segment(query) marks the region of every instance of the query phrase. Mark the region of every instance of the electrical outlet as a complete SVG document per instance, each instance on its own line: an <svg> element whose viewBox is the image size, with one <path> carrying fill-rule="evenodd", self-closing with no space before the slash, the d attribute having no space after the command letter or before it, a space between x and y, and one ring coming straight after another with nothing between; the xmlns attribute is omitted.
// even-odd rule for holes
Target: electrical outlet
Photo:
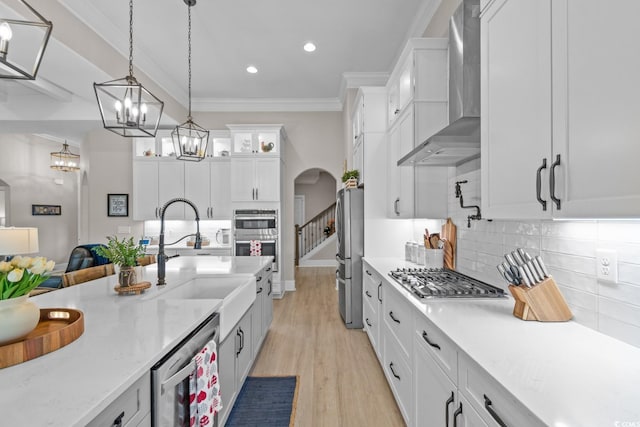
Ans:
<svg viewBox="0 0 640 427"><path fill-rule="evenodd" d="M597 249L596 253L597 273L597 278L602 281L617 283L618 279L618 268L617 251L608 249Z"/></svg>

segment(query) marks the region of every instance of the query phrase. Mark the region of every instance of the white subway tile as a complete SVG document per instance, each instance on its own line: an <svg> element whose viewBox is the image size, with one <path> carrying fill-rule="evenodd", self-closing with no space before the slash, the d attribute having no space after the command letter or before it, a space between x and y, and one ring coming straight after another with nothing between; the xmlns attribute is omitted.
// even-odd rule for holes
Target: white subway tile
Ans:
<svg viewBox="0 0 640 427"><path fill-rule="evenodd" d="M595 276L596 272L596 263L595 258L591 258L550 252L542 251L542 258L547 267L562 269L585 274Z"/></svg>
<svg viewBox="0 0 640 427"><path fill-rule="evenodd" d="M598 330L598 316L596 311L585 309L581 307L576 306L572 306L569 303L569 307L572 312L573 316L572 320L577 322L584 326L588 327L595 330Z"/></svg>
<svg viewBox="0 0 640 427"><path fill-rule="evenodd" d="M640 264L633 264L621 263L618 260L618 281L621 282L633 284L640 285Z"/></svg>
<svg viewBox="0 0 640 427"><path fill-rule="evenodd" d="M598 290L598 283L595 276L582 274L574 272L574 271L558 269L551 267L549 267L550 274L558 285L579 290L593 294L597 294Z"/></svg>
<svg viewBox="0 0 640 427"><path fill-rule="evenodd" d="M597 221L544 221L541 226L543 235L551 237L561 237L581 239L580 240L597 239Z"/></svg>
<svg viewBox="0 0 640 427"><path fill-rule="evenodd" d="M595 258L596 254L596 244L595 240L582 240L543 236L541 242L541 249L547 252L553 252Z"/></svg>
<svg viewBox="0 0 640 427"><path fill-rule="evenodd" d="M598 221L598 239L602 241L614 242L619 241L634 243L640 243L640 221Z"/></svg>
<svg viewBox="0 0 640 427"><path fill-rule="evenodd" d="M511 234L528 235L534 235L539 236L541 233L541 223L537 222L525 222L509 221L505 221L505 233Z"/></svg>
<svg viewBox="0 0 640 427"><path fill-rule="evenodd" d="M626 323L631 324L637 327L640 327L640 306L628 304L626 303L604 297L599 297L599 314L610 317Z"/></svg>
<svg viewBox="0 0 640 427"><path fill-rule="evenodd" d="M618 283L598 282L598 294L603 297L616 300L635 305L640 306L640 286L623 283Z"/></svg>
<svg viewBox="0 0 640 427"><path fill-rule="evenodd" d="M600 314L598 321L598 330L603 333L610 336L637 347L640 347L640 327L635 326L618 320L602 314Z"/></svg>
<svg viewBox="0 0 640 427"><path fill-rule="evenodd" d="M560 289L561 293L570 307L576 307L593 312L598 311L598 298L596 294L558 284L558 288Z"/></svg>

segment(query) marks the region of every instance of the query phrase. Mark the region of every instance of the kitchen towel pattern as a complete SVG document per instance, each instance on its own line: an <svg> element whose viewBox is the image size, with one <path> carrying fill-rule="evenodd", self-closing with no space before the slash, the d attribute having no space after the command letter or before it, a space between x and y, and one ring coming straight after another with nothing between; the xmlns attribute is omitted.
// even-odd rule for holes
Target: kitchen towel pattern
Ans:
<svg viewBox="0 0 640 427"><path fill-rule="evenodd" d="M220 396L220 387L218 373L216 344L212 339L193 359L196 369L190 376L189 382L190 416L190 427L200 426L204 427L213 425L215 414L222 409L222 404Z"/></svg>
<svg viewBox="0 0 640 427"><path fill-rule="evenodd" d="M262 249L261 242L258 240L251 240L250 243L250 256L261 256L262 254Z"/></svg>

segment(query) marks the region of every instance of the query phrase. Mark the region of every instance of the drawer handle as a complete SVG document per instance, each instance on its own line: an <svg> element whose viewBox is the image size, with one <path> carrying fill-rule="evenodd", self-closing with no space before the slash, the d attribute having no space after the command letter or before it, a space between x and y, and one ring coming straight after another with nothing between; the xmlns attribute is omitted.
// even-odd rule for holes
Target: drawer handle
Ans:
<svg viewBox="0 0 640 427"><path fill-rule="evenodd" d="M382 299L381 294L382 283L381 282L378 286L378 299L380 303L382 303Z"/></svg>
<svg viewBox="0 0 640 427"><path fill-rule="evenodd" d="M369 318L366 318L365 320L367 325L370 327L372 326L372 325L369 320Z"/></svg>
<svg viewBox="0 0 640 427"><path fill-rule="evenodd" d="M262 280L262 276L261 275L255 280L258 282L260 282Z"/></svg>
<svg viewBox="0 0 640 427"><path fill-rule="evenodd" d="M389 365L389 367L394 377L398 379L399 380L401 379L400 376L397 375L393 367L393 363L392 361Z"/></svg>
<svg viewBox="0 0 640 427"><path fill-rule="evenodd" d="M366 292L365 290L365 295L366 293L367 297L371 298L373 296L369 293L368 289Z"/></svg>
<svg viewBox="0 0 640 427"><path fill-rule="evenodd" d="M263 289L261 286L257 292L257 294L260 294L263 290Z"/></svg>
<svg viewBox="0 0 640 427"><path fill-rule="evenodd" d="M112 427L122 427L123 425L123 419L125 414L124 411L113 421Z"/></svg>
<svg viewBox="0 0 640 427"><path fill-rule="evenodd" d="M463 411L462 406L462 402L460 402L459 407L454 413L453 416L454 420L453 425L455 427L457 427L457 417L462 414Z"/></svg>
<svg viewBox="0 0 640 427"><path fill-rule="evenodd" d="M447 399L445 407L445 416L446 422L445 426L448 427L449 427L449 405L454 402L454 393L452 390L451 395L448 399Z"/></svg>
<svg viewBox="0 0 640 427"><path fill-rule="evenodd" d="M365 270L366 274L370 276L373 275L367 270Z"/></svg>
<svg viewBox="0 0 640 427"><path fill-rule="evenodd" d="M389 315L393 321L399 324L402 322L396 318L395 318L392 311L391 312L390 310Z"/></svg>
<svg viewBox="0 0 640 427"><path fill-rule="evenodd" d="M487 394L483 395L484 399L484 404L485 408L497 423L502 427L507 427L507 426L501 419L495 410L493 409L492 402L487 396Z"/></svg>
<svg viewBox="0 0 640 427"><path fill-rule="evenodd" d="M434 343L429 340L427 332L423 330L422 336L425 341L431 346L439 350L441 350L441 347L436 343Z"/></svg>

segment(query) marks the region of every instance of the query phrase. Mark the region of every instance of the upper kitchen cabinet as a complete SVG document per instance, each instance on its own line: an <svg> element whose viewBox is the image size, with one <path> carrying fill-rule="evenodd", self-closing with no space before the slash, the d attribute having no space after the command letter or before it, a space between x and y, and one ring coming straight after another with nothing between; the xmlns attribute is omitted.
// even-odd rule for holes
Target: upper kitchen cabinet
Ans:
<svg viewBox="0 0 640 427"><path fill-rule="evenodd" d="M133 138L133 157L137 159L146 158L154 158L158 157L175 158L175 150L172 137L172 130L159 130L155 138ZM229 131L225 130L211 130L207 147L206 158L228 157L231 150L231 140Z"/></svg>
<svg viewBox="0 0 640 427"><path fill-rule="evenodd" d="M283 150L282 137L282 125L227 125L231 133L231 155L234 156L274 156L283 157L282 148Z"/></svg>
<svg viewBox="0 0 640 427"><path fill-rule="evenodd" d="M156 161L145 161L137 160L133 162L133 192L132 203L134 220L147 220L160 219L161 209L166 202L173 198L184 197L185 167L185 162L159 159ZM165 219L175 219L180 220L185 218L184 204L172 204L165 214Z"/></svg>
<svg viewBox="0 0 640 427"><path fill-rule="evenodd" d="M389 126L386 155L387 159L387 175L386 210L388 218L446 218L448 210L447 205L447 184L448 168L444 167L427 168L410 165L398 166L398 160L425 140L448 124L447 61L448 39L410 39L392 73L387 85Z"/></svg>
<svg viewBox="0 0 640 427"><path fill-rule="evenodd" d="M385 101L388 93L384 87L360 87L356 96L352 118L353 134L353 169L360 171L359 184L365 184L366 154L367 146L371 146L373 140L378 140L384 135L386 128L386 120Z"/></svg>
<svg viewBox="0 0 640 427"><path fill-rule="evenodd" d="M197 206L200 215L200 219L230 219L232 213L231 202L231 198L229 190L231 184L230 167L230 161L228 158L218 160L195 162L185 162L184 197L192 202Z"/></svg>
<svg viewBox="0 0 640 427"><path fill-rule="evenodd" d="M604 4L595 0L496 0L488 5L482 16L482 195L483 215L494 218L640 218L640 170L635 164L640 155L640 146L637 141L640 130L639 86L634 84L640 64L640 55L635 42L635 18L640 12L640 3L632 0L615 0Z"/></svg>

